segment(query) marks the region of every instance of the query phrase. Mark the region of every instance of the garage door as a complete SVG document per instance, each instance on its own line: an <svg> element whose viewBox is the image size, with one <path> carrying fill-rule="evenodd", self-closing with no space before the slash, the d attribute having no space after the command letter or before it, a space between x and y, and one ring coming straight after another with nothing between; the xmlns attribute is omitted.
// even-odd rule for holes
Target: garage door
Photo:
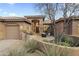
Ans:
<svg viewBox="0 0 79 59"><path fill-rule="evenodd" d="M7 25L6 30L7 31L6 34L7 39L19 39L19 26L15 25Z"/></svg>

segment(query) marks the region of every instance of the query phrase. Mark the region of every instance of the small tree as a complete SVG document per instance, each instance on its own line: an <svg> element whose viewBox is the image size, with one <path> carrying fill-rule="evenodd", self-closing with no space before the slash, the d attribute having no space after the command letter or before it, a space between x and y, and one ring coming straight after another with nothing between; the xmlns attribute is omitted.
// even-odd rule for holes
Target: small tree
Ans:
<svg viewBox="0 0 79 59"><path fill-rule="evenodd" d="M71 3L64 3L63 5L62 3L61 11L63 12L64 24L64 29L60 38L60 40L61 40L63 36L66 32L66 30L69 24L71 19L70 18L68 19L66 18L73 16L73 15L76 16L76 13L79 12L79 4Z"/></svg>
<svg viewBox="0 0 79 59"><path fill-rule="evenodd" d="M55 4L49 3L42 3L44 4L41 3L36 5L38 8L46 17L47 18L50 20L51 20L52 25L51 25L50 29L51 27L51 29L50 33L54 33L53 34L56 39L56 32L55 21L55 17L57 13L58 9L58 3L53 3Z"/></svg>
<svg viewBox="0 0 79 59"><path fill-rule="evenodd" d="M79 12L79 4L71 3L66 3L62 6L64 6L63 11L64 24L64 30L65 30L66 26L70 23L68 22L72 19L68 19L68 20L65 18L70 17L74 15L75 16L77 14L75 14L78 10ZM64 32L65 32L65 31L64 31Z"/></svg>

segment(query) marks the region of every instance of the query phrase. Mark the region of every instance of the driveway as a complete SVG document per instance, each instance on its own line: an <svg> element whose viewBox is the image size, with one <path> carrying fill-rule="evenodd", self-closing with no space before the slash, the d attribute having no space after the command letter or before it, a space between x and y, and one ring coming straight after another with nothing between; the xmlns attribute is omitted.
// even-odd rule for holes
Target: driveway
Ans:
<svg viewBox="0 0 79 59"><path fill-rule="evenodd" d="M0 43L0 55L5 55L3 54L7 53L8 50L13 49L16 47L18 47L18 46L21 41L22 40L1 40Z"/></svg>

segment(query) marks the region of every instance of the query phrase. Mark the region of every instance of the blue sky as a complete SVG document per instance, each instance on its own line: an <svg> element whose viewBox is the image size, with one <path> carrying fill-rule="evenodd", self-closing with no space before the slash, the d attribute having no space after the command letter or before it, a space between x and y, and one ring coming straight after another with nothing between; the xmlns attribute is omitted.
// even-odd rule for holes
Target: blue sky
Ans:
<svg viewBox="0 0 79 59"><path fill-rule="evenodd" d="M32 4L28 3L15 3L17 4L13 3L0 3L0 16L18 16L31 15L40 15L40 12L36 11L35 5L31 3Z"/></svg>
<svg viewBox="0 0 79 59"><path fill-rule="evenodd" d="M34 15L41 15L41 14L36 8L34 3L0 3L0 16L21 16ZM61 12L59 12L56 17L56 19L60 18L61 16Z"/></svg>

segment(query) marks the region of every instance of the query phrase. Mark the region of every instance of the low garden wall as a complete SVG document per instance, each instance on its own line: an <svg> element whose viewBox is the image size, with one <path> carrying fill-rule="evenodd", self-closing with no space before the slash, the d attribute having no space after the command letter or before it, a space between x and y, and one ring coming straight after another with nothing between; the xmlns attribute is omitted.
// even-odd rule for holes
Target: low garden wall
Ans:
<svg viewBox="0 0 79 59"><path fill-rule="evenodd" d="M42 50L45 50L45 48L48 48L49 49L49 48L52 48L52 51L54 51L56 54L59 54L62 55L63 52L63 55L65 55L65 56L68 55L68 56L78 56L79 55L79 47L67 47L67 46L56 45L58 44L48 43L48 42L45 42L41 40L35 40L35 39L34 40L39 43L38 44ZM52 47L53 47L53 48Z"/></svg>
<svg viewBox="0 0 79 59"><path fill-rule="evenodd" d="M79 39L79 36L75 35L64 35L70 37L77 40Z"/></svg>

